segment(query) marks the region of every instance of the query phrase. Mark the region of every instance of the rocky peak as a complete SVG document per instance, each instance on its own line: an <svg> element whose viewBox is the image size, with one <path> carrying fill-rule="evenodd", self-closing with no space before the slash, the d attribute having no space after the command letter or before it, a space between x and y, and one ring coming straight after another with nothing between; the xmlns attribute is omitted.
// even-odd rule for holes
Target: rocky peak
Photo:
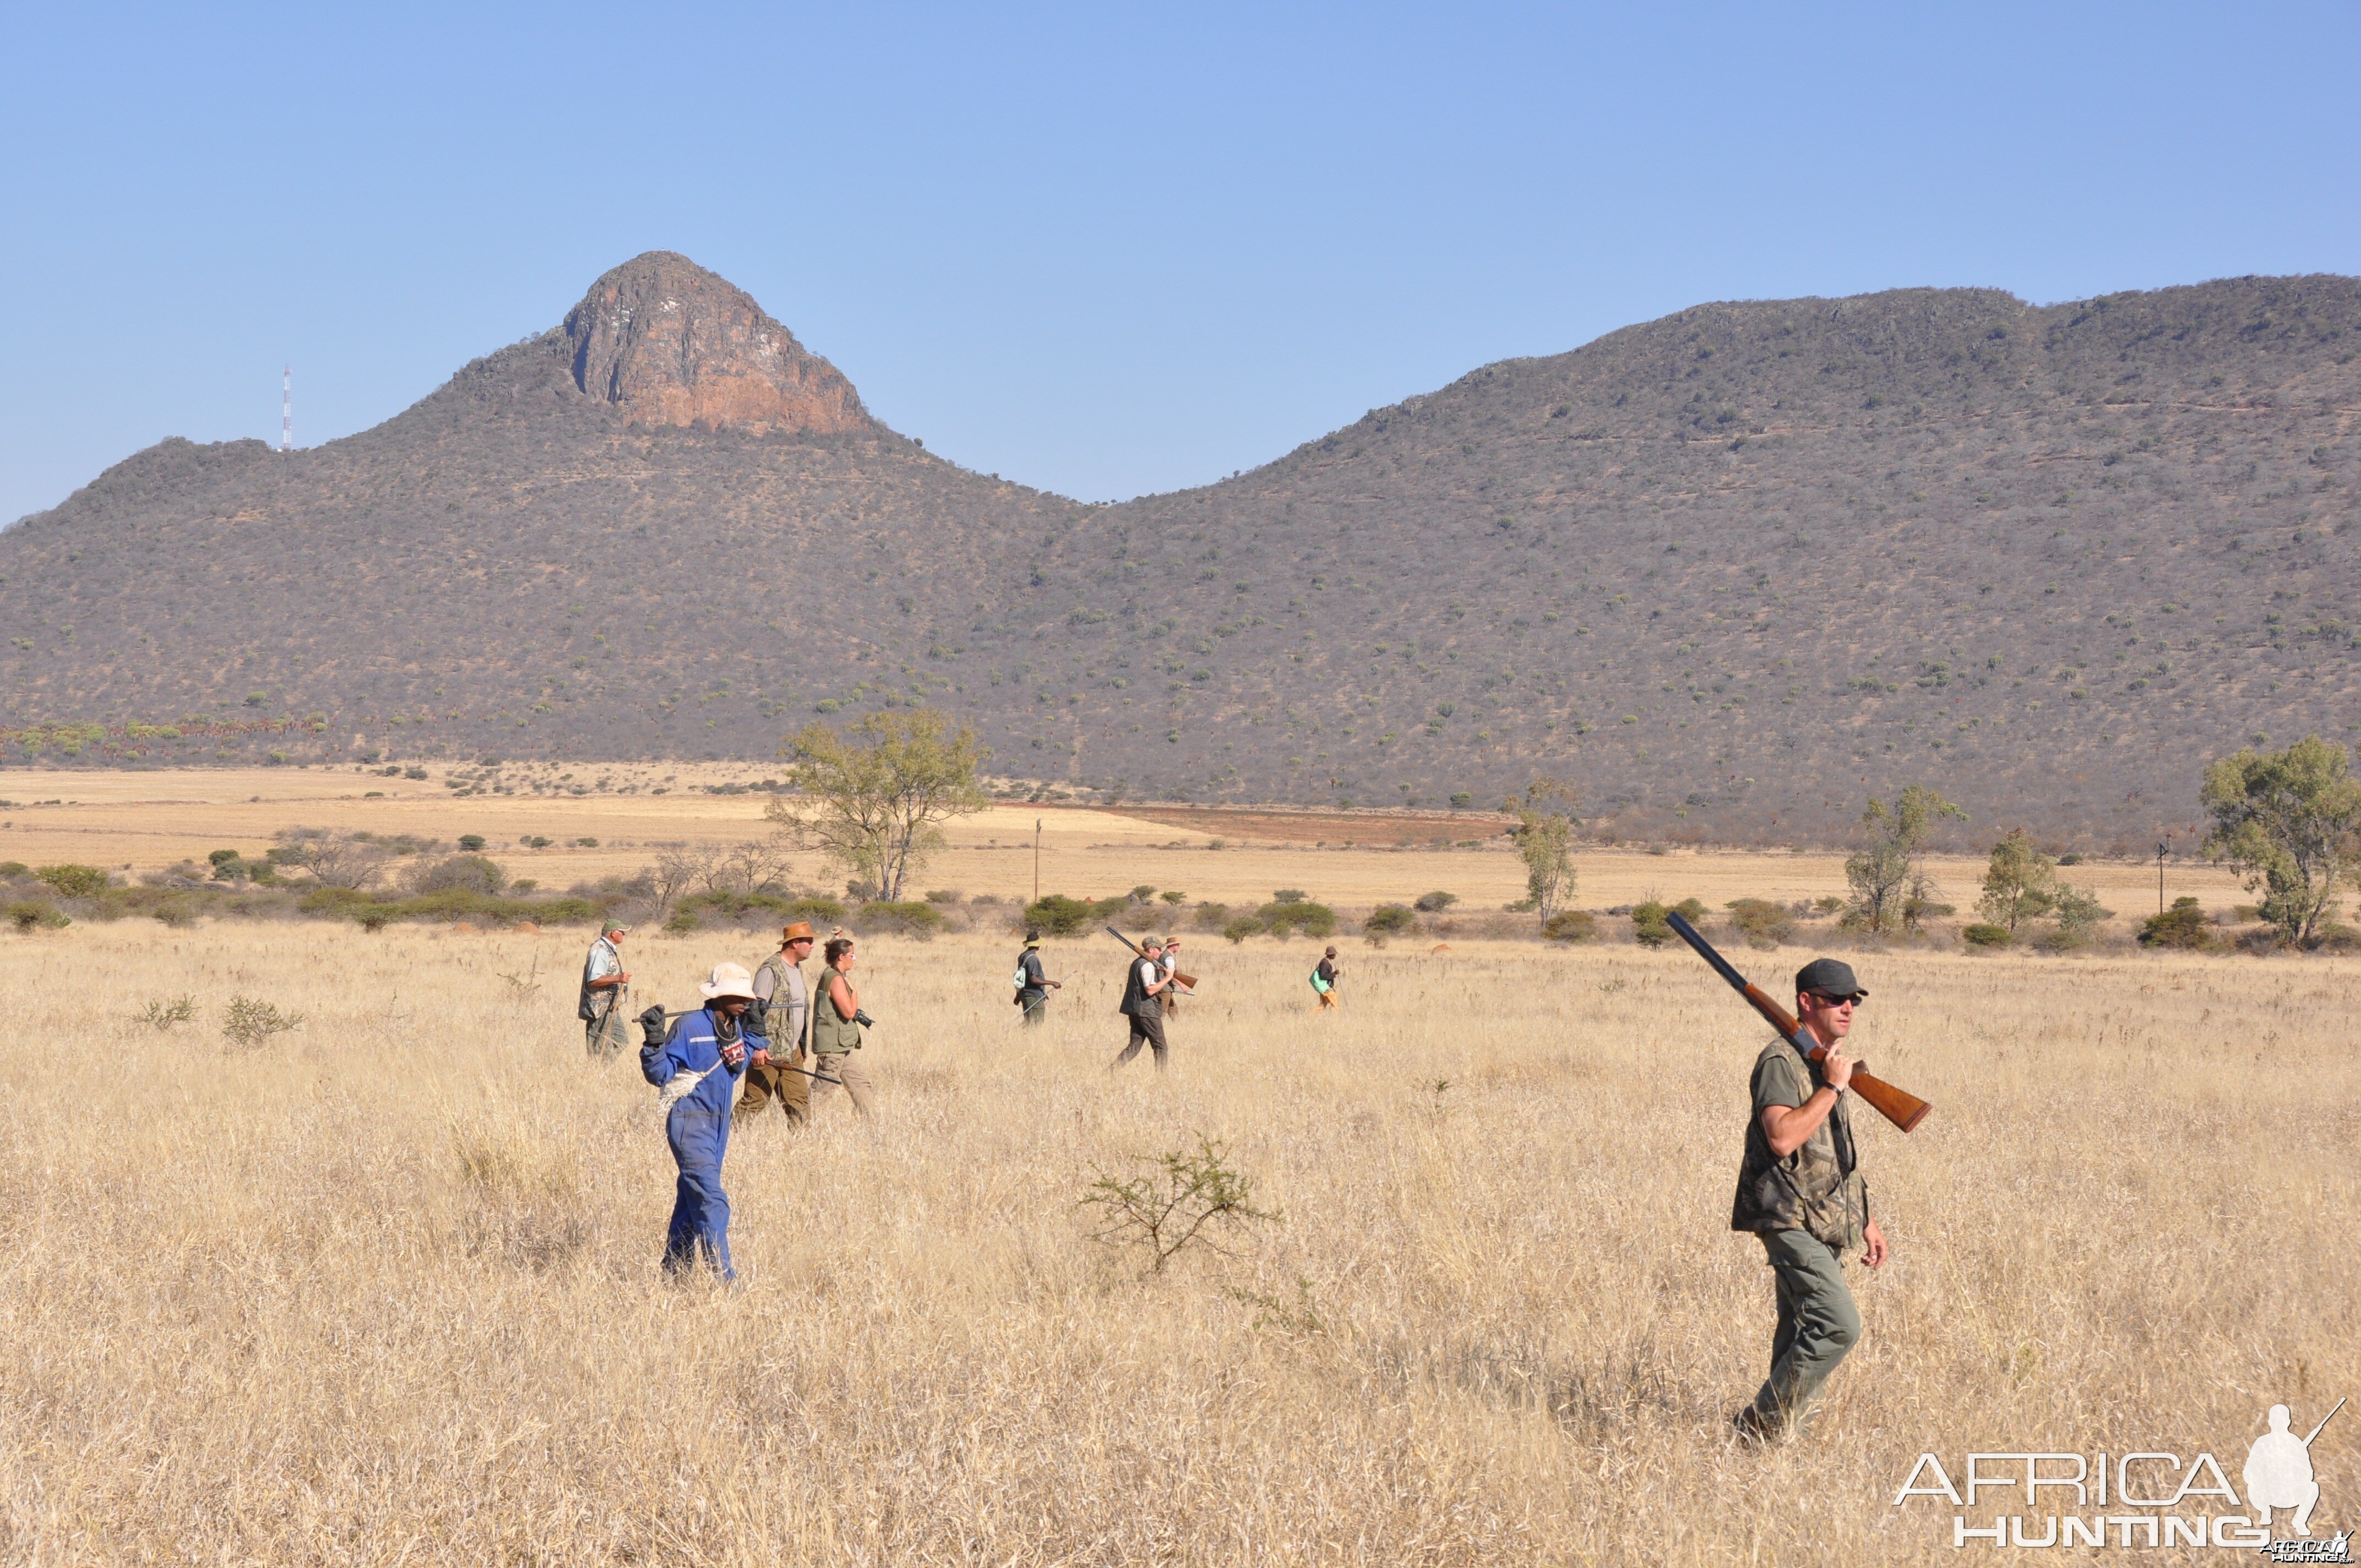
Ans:
<svg viewBox="0 0 2361 1568"><path fill-rule="evenodd" d="M682 426L699 421L763 432L776 428L829 433L869 427L872 422L851 382L829 362L806 351L785 326L770 318L747 293L676 253L652 250L625 262L600 277L566 319L573 377L580 390L621 408L634 423Z"/></svg>

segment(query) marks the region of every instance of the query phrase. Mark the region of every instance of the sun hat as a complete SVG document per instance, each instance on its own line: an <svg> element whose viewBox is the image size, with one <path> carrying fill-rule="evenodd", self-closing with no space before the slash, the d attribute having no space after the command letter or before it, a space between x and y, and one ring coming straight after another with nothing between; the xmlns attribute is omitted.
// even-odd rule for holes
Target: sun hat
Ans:
<svg viewBox="0 0 2361 1568"><path fill-rule="evenodd" d="M627 934L631 928L628 923L614 919L608 919L601 924L601 935Z"/></svg>
<svg viewBox="0 0 2361 1568"><path fill-rule="evenodd" d="M783 941L787 942L801 939L815 939L813 929L809 922L798 920L785 927L782 933Z"/></svg>
<svg viewBox="0 0 2361 1568"><path fill-rule="evenodd" d="M709 981L699 984L700 994L707 999L737 998L750 1001L756 1000L749 973L741 964L723 962L714 967Z"/></svg>

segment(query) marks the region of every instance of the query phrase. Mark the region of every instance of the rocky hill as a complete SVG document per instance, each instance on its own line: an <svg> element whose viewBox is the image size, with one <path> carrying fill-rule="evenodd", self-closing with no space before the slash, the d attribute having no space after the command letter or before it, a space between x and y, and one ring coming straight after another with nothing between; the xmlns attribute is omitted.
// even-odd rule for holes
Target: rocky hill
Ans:
<svg viewBox="0 0 2361 1568"><path fill-rule="evenodd" d="M1093 508L958 468L870 418L850 382L738 291L679 257L652 252L602 277L560 326L476 362L412 409L356 437L283 456L257 443L151 447L0 536L0 716L10 761L539 757L772 757L783 734L818 717L928 702L976 723L1004 774L1083 795L1364 805L1488 803L1542 773L1575 781L1607 832L1736 839L1836 837L1871 790L1928 782L1991 825L2019 822L2084 847L2127 846L2191 818L2202 759L2260 736L2356 735L2361 282L2347 278L2245 279L2044 308L1979 290L1701 306L1551 357L1498 363L1210 488Z"/></svg>

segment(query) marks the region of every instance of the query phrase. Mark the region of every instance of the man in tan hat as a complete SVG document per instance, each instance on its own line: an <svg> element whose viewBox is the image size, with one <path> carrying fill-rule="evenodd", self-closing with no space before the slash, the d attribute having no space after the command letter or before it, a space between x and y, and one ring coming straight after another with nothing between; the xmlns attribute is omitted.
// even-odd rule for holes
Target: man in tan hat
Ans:
<svg viewBox="0 0 2361 1568"><path fill-rule="evenodd" d="M816 939L809 922L796 921L784 927L780 951L766 958L755 970L752 981L763 1034L770 1042L774 1059L767 1065L748 1069L735 1113L740 1119L761 1114L775 1098L790 1125L802 1126L809 1121L808 1044L811 1014L809 992L801 964L811 953Z"/></svg>
<svg viewBox="0 0 2361 1568"><path fill-rule="evenodd" d="M591 945L586 958L577 1003L577 1016L586 1025L587 1050L594 1059L605 1060L620 1054L628 1042L628 990L631 975L622 969L619 948L630 927L617 919L603 922L600 934Z"/></svg>

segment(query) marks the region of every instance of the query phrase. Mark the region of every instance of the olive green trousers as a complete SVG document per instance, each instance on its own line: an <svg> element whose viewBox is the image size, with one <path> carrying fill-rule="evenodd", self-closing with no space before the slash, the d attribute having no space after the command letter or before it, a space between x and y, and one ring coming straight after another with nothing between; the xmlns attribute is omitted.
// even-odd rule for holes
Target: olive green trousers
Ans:
<svg viewBox="0 0 2361 1568"><path fill-rule="evenodd" d="M1841 1254L1799 1228L1763 1233L1761 1238L1775 1278L1777 1314L1771 1372L1753 1402L1756 1416L1767 1431L1799 1430L1823 1383L1861 1335L1861 1320L1843 1277Z"/></svg>

